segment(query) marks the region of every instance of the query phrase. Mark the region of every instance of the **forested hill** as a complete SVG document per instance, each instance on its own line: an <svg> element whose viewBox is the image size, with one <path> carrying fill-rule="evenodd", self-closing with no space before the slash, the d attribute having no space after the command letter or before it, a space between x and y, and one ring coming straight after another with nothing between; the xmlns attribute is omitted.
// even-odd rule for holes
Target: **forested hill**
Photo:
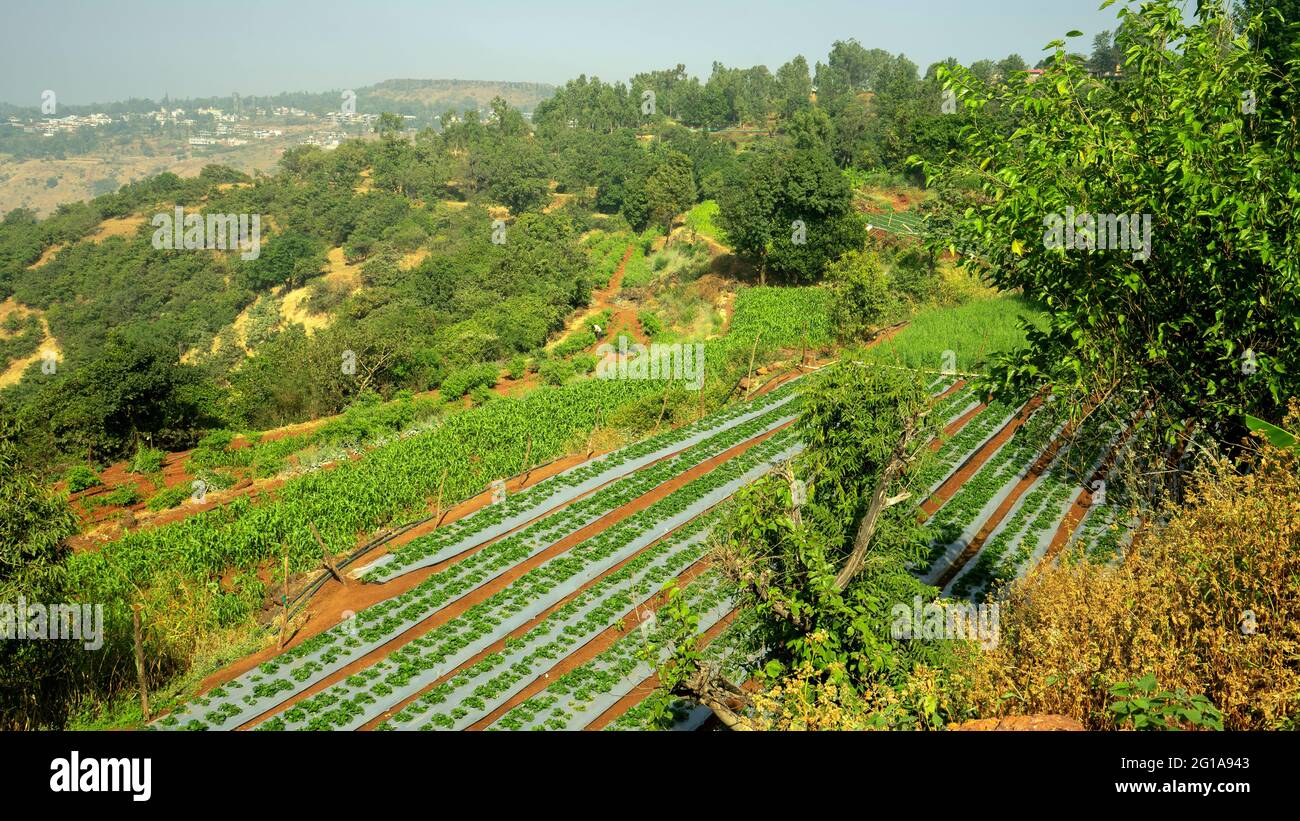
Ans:
<svg viewBox="0 0 1300 821"><path fill-rule="evenodd" d="M530 124L519 108L549 92L546 86L394 80L357 92L357 111L381 105L378 139L354 139L333 150L301 145L284 152L276 174L252 177L217 164L188 179L165 173L83 203L64 205L44 221L19 208L0 220L1 412L24 430L25 451L46 464L113 461L144 443L179 450L212 429L258 430L338 413L364 393L430 390L450 379L462 393L507 368L541 370L551 356L545 345L609 278L623 251L663 236L696 204L717 199L738 255L774 282L813 282L824 265L862 240L863 221L856 219L850 183L869 167L897 175L911 152L934 156L951 142L962 123L941 114L936 66L922 74L912 62L848 42L836 44L830 59L845 94L811 96L812 73L801 57L776 72L717 68L707 82L682 79L681 69L640 75L629 85L579 77L539 104ZM187 214L259 216L261 246L252 260L241 251L157 247L155 222L180 208ZM411 133L398 115L413 100L441 106L447 95L499 91L485 113L467 106L440 128ZM812 242L805 249L763 239L787 235L792 213L806 221ZM710 133L712 126L754 121L768 125L759 146L750 135ZM757 183L784 189L764 210L746 209ZM629 263L628 282L645 283L652 275L639 255ZM658 90L660 109L645 109L644 90ZM343 355L355 356L356 374L341 372ZM687 260L681 255L661 262L672 270ZM1004 62L1007 73L1024 66L1017 57ZM708 103L703 120L692 102Z"/></svg>

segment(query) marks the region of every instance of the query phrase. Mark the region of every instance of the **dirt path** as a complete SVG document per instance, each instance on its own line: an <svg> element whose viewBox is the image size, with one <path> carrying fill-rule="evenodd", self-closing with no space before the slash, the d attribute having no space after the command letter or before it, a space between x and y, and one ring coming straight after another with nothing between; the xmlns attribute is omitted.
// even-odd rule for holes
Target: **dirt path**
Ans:
<svg viewBox="0 0 1300 821"><path fill-rule="evenodd" d="M591 303L584 311L574 316L567 322L563 332L547 345L548 350L561 343L579 330L588 319L599 314L605 310L609 310L611 317L607 327L602 328L602 337L606 337L615 330L623 329L638 343L649 344L634 307L619 304L618 297L622 284L626 267L634 251L634 246L629 243L617 268L604 288L593 289ZM603 339L598 339L595 347L598 347Z"/></svg>

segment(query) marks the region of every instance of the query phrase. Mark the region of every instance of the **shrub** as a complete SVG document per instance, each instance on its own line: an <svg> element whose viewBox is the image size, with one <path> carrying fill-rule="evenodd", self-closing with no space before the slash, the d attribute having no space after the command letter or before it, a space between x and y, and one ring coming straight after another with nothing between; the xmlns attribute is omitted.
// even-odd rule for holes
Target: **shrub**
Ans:
<svg viewBox="0 0 1300 821"><path fill-rule="evenodd" d="M549 385L561 385L574 375L575 367L573 362L561 359L548 359L539 366L539 373L544 382Z"/></svg>
<svg viewBox="0 0 1300 821"><path fill-rule="evenodd" d="M480 386L489 388L495 386L499 377L499 372L497 366L490 364L478 364L453 372L444 379L441 386L441 394L444 399L449 400L461 398L472 389Z"/></svg>
<svg viewBox="0 0 1300 821"><path fill-rule="evenodd" d="M527 362L524 356L517 355L511 359L508 368L508 373L511 379L516 380L522 379L525 376L527 368Z"/></svg>
<svg viewBox="0 0 1300 821"><path fill-rule="evenodd" d="M638 318L644 331L649 338L653 340L660 336L664 330L663 324L659 317L649 310L644 310L638 313Z"/></svg>
<svg viewBox="0 0 1300 821"><path fill-rule="evenodd" d="M1300 709L1300 669L1293 663L1300 646L1295 629L1300 616L1300 512L1297 456L1267 448L1249 475L1240 475L1224 463L1195 475L1184 506L1165 509L1166 525L1152 523L1139 530L1121 565L1099 565L1069 555L1062 562L1045 564L1009 587L1001 607L1001 643L993 651L972 653L965 665L974 705L981 715L1048 713L1072 716L1091 729L1109 729L1134 716L1133 705L1114 707L1136 689L1160 690L1159 702L1188 702L1202 695L1220 712L1226 729L1293 729Z"/></svg>
<svg viewBox="0 0 1300 821"><path fill-rule="evenodd" d="M575 332L556 346L552 351L553 356L563 358L584 350L595 344L597 340L595 334L590 330L584 330Z"/></svg>
<svg viewBox="0 0 1300 821"><path fill-rule="evenodd" d="M130 506L138 503L141 499L139 491L134 485L124 484L115 487L108 492L100 496L90 498L86 500L87 506L93 508L108 506Z"/></svg>
<svg viewBox="0 0 1300 821"><path fill-rule="evenodd" d="M74 465L65 474L64 479L69 493L75 493L101 484L99 477L92 469L85 465Z"/></svg>
<svg viewBox="0 0 1300 821"><path fill-rule="evenodd" d="M146 503L148 509L156 511L172 508L181 504L191 496L192 489L189 485L180 484L173 487L164 489L150 497Z"/></svg>
<svg viewBox="0 0 1300 821"><path fill-rule="evenodd" d="M162 450L140 446L137 450L129 468L129 472L139 474L155 473L161 470L166 454Z"/></svg>
<svg viewBox="0 0 1300 821"><path fill-rule="evenodd" d="M585 375L590 373L594 370L598 360L596 355L588 353L575 355L571 360L575 373Z"/></svg>

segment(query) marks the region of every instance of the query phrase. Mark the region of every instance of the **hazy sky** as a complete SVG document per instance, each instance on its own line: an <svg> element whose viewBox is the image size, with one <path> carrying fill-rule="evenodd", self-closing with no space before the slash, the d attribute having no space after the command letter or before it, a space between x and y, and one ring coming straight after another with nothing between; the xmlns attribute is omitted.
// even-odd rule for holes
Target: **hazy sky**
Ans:
<svg viewBox="0 0 1300 821"><path fill-rule="evenodd" d="M373 0L364 3L335 0L111 0L3 0L0 21L0 101L39 106L42 89L54 89L63 104L82 104L138 97L180 97L326 90L359 87L390 78L444 78L562 82L581 73L622 81L636 72L684 63L690 72L706 78L715 59L733 67L766 64L771 70L800 52L813 64L824 58L833 40L855 38L866 46L904 53L921 67L950 55L964 62L1018 52L1032 65L1041 58L1043 44L1076 28L1086 33L1074 50L1090 52L1092 34L1115 27L1115 7L1099 12L1100 0L645 0L635 3L618 0L453 0Z"/></svg>

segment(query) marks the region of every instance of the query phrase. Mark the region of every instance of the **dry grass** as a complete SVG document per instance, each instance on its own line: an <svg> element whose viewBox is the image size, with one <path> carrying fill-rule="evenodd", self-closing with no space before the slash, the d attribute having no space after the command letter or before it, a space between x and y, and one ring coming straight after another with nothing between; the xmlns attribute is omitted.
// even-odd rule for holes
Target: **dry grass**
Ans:
<svg viewBox="0 0 1300 821"><path fill-rule="evenodd" d="M1111 566L1064 562L1038 570L1011 586L1002 609L1002 642L995 651L969 655L970 698L981 716L1050 712L1074 717L1090 728L1111 728L1109 687L1153 672L1161 689L1206 695L1222 712L1226 729L1293 728L1300 705L1300 672L1295 661L1300 648L1300 491L1295 456L1274 450L1263 453L1251 475L1240 475L1223 466L1198 476L1185 507L1171 510L1167 526L1144 528L1122 564ZM1247 611L1254 613L1255 633L1241 627Z"/></svg>

